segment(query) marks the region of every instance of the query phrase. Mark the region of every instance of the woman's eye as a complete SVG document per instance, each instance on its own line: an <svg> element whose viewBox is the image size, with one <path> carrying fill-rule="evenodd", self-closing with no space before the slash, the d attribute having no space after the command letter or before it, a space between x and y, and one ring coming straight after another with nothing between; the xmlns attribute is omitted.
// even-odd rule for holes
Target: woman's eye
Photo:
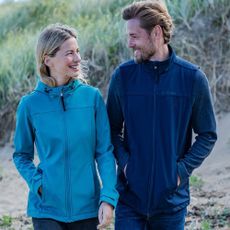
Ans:
<svg viewBox="0 0 230 230"><path fill-rule="evenodd" d="M72 55L74 53L71 51L69 52L67 52L66 55Z"/></svg>

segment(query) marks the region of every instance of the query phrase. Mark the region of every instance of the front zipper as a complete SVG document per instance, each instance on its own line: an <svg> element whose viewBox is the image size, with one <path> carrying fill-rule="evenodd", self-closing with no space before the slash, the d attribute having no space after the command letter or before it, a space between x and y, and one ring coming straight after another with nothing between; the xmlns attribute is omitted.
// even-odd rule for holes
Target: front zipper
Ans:
<svg viewBox="0 0 230 230"><path fill-rule="evenodd" d="M64 99L63 91L61 91L60 98L61 98L61 102L63 110L63 111L67 111L66 110Z"/></svg>
<svg viewBox="0 0 230 230"><path fill-rule="evenodd" d="M72 214L72 209L71 202L72 204L71 195L71 184L70 177L71 179L70 168L70 159L68 143L68 138L67 125L66 120L65 113L62 113L63 117L64 131L65 142L64 147L64 159L65 159L64 163L65 177L65 202L66 216L69 218L71 218ZM63 109L65 108L62 109L65 111L67 111ZM63 96L62 94L62 96L61 99Z"/></svg>
<svg viewBox="0 0 230 230"><path fill-rule="evenodd" d="M154 185L153 180L155 177L155 156L156 152L155 141L155 135L156 119L154 119L153 122L153 154L152 159L151 172L149 178L150 178L149 185L148 203L147 210L147 218L150 218L151 213L150 212L151 199L154 189ZM154 79L154 86L153 90L154 94L153 103L153 110L155 114L157 114L156 109L156 100L157 90L157 86L159 83L159 74L157 70L156 75L157 73L156 79Z"/></svg>

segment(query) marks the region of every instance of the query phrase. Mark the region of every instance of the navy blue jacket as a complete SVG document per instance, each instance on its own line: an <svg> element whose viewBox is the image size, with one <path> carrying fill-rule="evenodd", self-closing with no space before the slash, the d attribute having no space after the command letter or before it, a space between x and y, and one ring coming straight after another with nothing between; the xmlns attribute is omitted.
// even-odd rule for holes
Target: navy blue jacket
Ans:
<svg viewBox="0 0 230 230"><path fill-rule="evenodd" d="M111 127L112 139L118 166L118 190L120 194L120 200L133 208L141 214L150 216L159 213L171 213L189 205L189 177L194 169L201 165L204 159L208 156L212 149L217 138L216 131L216 124L208 82L207 78L201 70L196 66L176 56L170 46L170 57L166 60L162 62L152 61L146 61L140 64L129 61L119 66L113 74L110 86L107 103L107 108ZM192 131L196 134L194 142L192 144ZM181 183L177 187L177 176L180 177ZM126 176L122 172L127 163Z"/></svg>

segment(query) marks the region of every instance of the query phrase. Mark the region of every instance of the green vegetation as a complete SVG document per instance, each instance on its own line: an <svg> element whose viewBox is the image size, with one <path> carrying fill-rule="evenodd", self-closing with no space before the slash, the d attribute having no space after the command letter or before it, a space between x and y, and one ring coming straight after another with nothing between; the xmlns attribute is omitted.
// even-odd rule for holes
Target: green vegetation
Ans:
<svg viewBox="0 0 230 230"><path fill-rule="evenodd" d="M220 215L219 216L219 226L228 226L230 229L230 208L228 207L229 208L224 208L224 209Z"/></svg>
<svg viewBox="0 0 230 230"><path fill-rule="evenodd" d="M0 220L0 227L5 227L3 228L10 227L12 223L12 218L13 217L9 216L4 215Z"/></svg>
<svg viewBox="0 0 230 230"><path fill-rule="evenodd" d="M125 40L120 15L120 8L129 1L125 0L103 0L99 1L95 0L85 0L79 1L71 0L67 1L63 0L40 0L36 1L30 1L14 3L1 4L0 13L0 89L0 144L2 144L10 139L9 131L14 129L14 115L17 104L21 96L34 88L37 80L34 53L37 37L40 30L48 24L57 22L71 25L77 29L79 36L79 44L82 57L88 61L89 69L89 79L91 84L102 89L107 85L112 71L119 62L127 58L128 49L126 49Z"/></svg>
<svg viewBox="0 0 230 230"><path fill-rule="evenodd" d="M211 225L209 221L207 220L203 220L201 224L201 230L210 230L211 229Z"/></svg>
<svg viewBox="0 0 230 230"><path fill-rule="evenodd" d="M207 13L209 8L213 8L213 9L218 5L223 4L227 7L228 6L228 2L224 0L185 0L187 1L179 0L165 0L168 6L170 12L173 17L177 23L177 24L184 23L190 28L189 24L191 23L191 18L192 20L194 16L196 16L202 12L206 12Z"/></svg>
<svg viewBox="0 0 230 230"><path fill-rule="evenodd" d="M201 187L202 187L204 183L202 179L196 176L191 176L190 179L190 185L195 188L197 189L201 189Z"/></svg>
<svg viewBox="0 0 230 230"><path fill-rule="evenodd" d="M15 3L11 0L7 0L6 3L1 5L0 12L0 117L0 144L8 141L12 135L7 133L14 129L14 119L16 106L21 96L34 88L37 79L34 55L34 50L38 33L42 28L48 24L58 22L68 24L76 28L79 34L79 41L81 56L88 61L89 69L89 78L90 84L99 87L104 95L106 95L107 86L112 72L117 65L130 57L130 51L127 49L126 42L124 23L121 18L121 8L128 4L134 0L71 0L67 1L63 0L39 0L35 1L29 0ZM229 104L226 96L226 89L222 87L228 85L224 79L228 79L230 68L229 58L230 54L230 46L229 42L230 32L228 20L230 16L230 9L228 0L165 0L174 19L176 26L175 35L172 43L178 54L201 66L209 78L217 111L229 109Z"/></svg>
<svg viewBox="0 0 230 230"><path fill-rule="evenodd" d="M33 88L36 80L36 73L34 55L34 48L36 44L37 35L42 28L48 24L58 22L70 25L78 29L79 34L79 40L82 56L89 61L91 83L101 88L111 73L111 69L120 61L119 53L125 48L120 41L124 40L124 33L121 32L121 25L120 12L121 2L125 5L125 1L110 1L105 0L101 1L92 0L76 1L72 0L68 1L60 0L41 0L39 1L30 1L23 3L14 3L3 5L0 11L0 46L1 50L0 59L0 95L2 99L0 102L0 107L16 96L21 96L20 92L24 92Z"/></svg>
<svg viewBox="0 0 230 230"><path fill-rule="evenodd" d="M225 208L221 210L216 209L214 212L209 212L208 214L207 210L204 210L202 215L201 228L203 230L217 229L227 227L229 228L230 226L229 217L230 219L230 210L229 208Z"/></svg>

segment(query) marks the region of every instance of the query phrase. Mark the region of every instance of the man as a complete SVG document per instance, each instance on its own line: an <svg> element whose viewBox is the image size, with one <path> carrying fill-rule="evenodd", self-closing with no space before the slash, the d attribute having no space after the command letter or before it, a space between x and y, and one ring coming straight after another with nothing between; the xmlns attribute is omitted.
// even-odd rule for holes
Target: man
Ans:
<svg viewBox="0 0 230 230"><path fill-rule="evenodd" d="M196 66L178 57L169 44L171 37L173 25L172 20L164 4L159 1L142 1L131 4L123 10L123 19L127 21L128 45L134 51L134 59L119 66L114 72L110 86L107 104L112 136L118 167L118 188L120 197L116 211L115 230L173 229L180 230L184 228L186 208L189 203L189 177L195 168L201 165L212 149L217 138L216 131L216 125L208 82L203 72ZM192 145L192 130L197 135Z"/></svg>

